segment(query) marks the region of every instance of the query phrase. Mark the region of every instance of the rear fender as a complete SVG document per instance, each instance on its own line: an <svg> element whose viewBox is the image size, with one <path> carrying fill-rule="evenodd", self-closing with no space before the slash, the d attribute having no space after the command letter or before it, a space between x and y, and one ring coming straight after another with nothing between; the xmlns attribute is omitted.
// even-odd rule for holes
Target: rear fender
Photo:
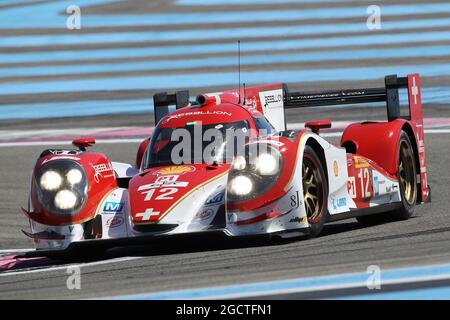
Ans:
<svg viewBox="0 0 450 320"><path fill-rule="evenodd" d="M390 122L368 122L352 124L346 128L341 139L341 145L343 146L349 143L353 143L355 154L360 155L374 161L390 174L396 177L398 168L398 149L399 137L404 126L406 125L407 121L403 119L396 119Z"/></svg>

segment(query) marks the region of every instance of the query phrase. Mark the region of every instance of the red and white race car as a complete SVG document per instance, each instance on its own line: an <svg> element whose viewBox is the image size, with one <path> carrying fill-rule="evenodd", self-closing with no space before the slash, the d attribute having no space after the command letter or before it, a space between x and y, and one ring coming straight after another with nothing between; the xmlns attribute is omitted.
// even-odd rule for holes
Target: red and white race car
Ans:
<svg viewBox="0 0 450 320"><path fill-rule="evenodd" d="M106 155L85 150L96 142L91 137L73 140L77 150L49 149L41 154L33 171L28 208L23 210L30 222L31 231L24 234L34 239L38 255L50 255L55 252L67 251L79 246L86 248L100 244L104 247L136 243L149 243L155 238L183 235L218 233L231 237L254 235L265 235L285 237L317 236L327 222L356 217L360 222L369 223L382 219L406 219L411 216L416 205L431 200L427 176L419 74L411 74L406 77L386 76L384 88L342 90L313 93L289 92L286 84L278 83L200 95L195 102L189 102L189 92L183 91L172 94L161 93L154 96L155 128L151 137L141 142L134 165L112 162ZM307 122L303 131L286 130L285 109L290 108L386 101L388 121L353 123L344 130L340 145L333 145L320 136L320 130L332 126L330 119ZM399 89L407 88L410 115L400 116ZM169 105L176 105L176 110L169 113Z"/></svg>

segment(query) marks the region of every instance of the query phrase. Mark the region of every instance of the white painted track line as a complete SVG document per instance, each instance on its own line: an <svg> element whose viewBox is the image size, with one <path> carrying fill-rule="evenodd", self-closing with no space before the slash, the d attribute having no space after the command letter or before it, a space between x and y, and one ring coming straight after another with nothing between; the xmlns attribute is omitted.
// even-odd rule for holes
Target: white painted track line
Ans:
<svg viewBox="0 0 450 320"><path fill-rule="evenodd" d="M21 270L4 271L3 273L0 273L0 277L16 276L26 274L38 273L65 270L69 267L81 267L79 268L90 266L102 265L115 263L129 261L139 259L143 257L123 257L119 258L92 262L77 264L67 264L62 266L50 267L44 267L42 268L29 270L29 269L21 271Z"/></svg>

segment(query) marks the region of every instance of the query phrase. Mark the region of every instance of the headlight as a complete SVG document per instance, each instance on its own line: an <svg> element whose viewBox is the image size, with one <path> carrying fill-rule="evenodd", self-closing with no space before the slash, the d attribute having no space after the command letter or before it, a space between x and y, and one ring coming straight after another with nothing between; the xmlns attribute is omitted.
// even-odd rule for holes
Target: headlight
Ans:
<svg viewBox="0 0 450 320"><path fill-rule="evenodd" d="M47 171L41 176L40 181L40 185L42 189L49 191L58 189L61 186L62 180L61 176L55 171L51 170Z"/></svg>
<svg viewBox="0 0 450 320"><path fill-rule="evenodd" d="M73 192L69 190L62 190L57 192L54 199L54 203L56 207L62 210L66 210L71 209L75 206L77 201L77 197L74 192Z"/></svg>
<svg viewBox="0 0 450 320"><path fill-rule="evenodd" d="M234 160L229 175L227 189L227 193L228 201L235 202L249 200L257 197L269 189L278 179L282 162L282 157L279 151L275 148L266 146L262 152L256 148L248 148L245 156L237 156Z"/></svg>
<svg viewBox="0 0 450 320"><path fill-rule="evenodd" d="M80 170L76 169L70 169L66 176L69 183L69 184L74 185L80 182L81 182L82 178L83 178L82 173Z"/></svg>
<svg viewBox="0 0 450 320"><path fill-rule="evenodd" d="M229 184L229 192L239 196L243 196L247 195L251 192L253 188L253 184L251 180L251 179L246 176L240 175L238 175L231 180Z"/></svg>
<svg viewBox="0 0 450 320"><path fill-rule="evenodd" d="M36 183L36 191L37 197L43 209L49 213L53 214L68 215L72 215L78 213L83 207L87 199L88 181L85 171L81 165L71 160L55 160L47 163L38 169L35 179Z"/></svg>
<svg viewBox="0 0 450 320"><path fill-rule="evenodd" d="M271 154L267 153L264 153L259 156L256 159L255 167L258 172L262 175L273 175L277 173L279 169L279 163L278 158Z"/></svg>

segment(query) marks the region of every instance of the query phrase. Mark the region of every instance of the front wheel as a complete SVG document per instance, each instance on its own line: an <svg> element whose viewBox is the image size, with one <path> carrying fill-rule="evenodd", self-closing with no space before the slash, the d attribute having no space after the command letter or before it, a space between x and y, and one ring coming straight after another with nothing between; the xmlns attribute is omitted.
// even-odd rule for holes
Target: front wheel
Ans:
<svg viewBox="0 0 450 320"><path fill-rule="evenodd" d="M305 148L302 165L302 176L303 188L304 204L309 225L310 231L309 237L311 238L319 235L323 228L323 226L327 219L328 213L327 207L328 187L326 177L323 168L315 151L310 146L306 146Z"/></svg>

